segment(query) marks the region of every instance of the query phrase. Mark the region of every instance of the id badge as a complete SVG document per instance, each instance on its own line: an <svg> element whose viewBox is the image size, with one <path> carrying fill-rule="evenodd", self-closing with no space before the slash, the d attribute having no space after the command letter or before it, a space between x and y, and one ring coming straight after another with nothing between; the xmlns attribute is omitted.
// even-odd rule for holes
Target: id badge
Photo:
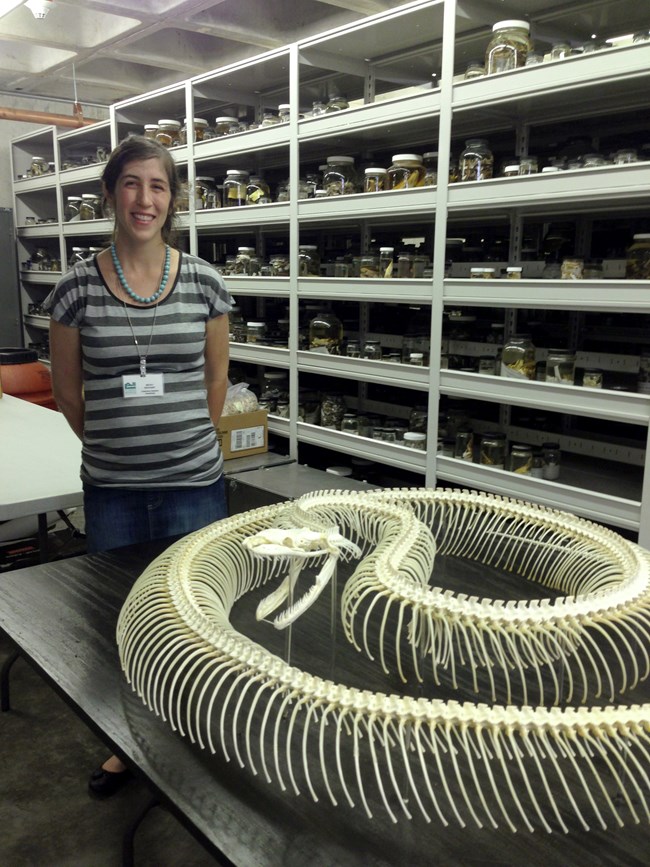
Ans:
<svg viewBox="0 0 650 867"><path fill-rule="evenodd" d="M164 377L162 373L149 373L143 376L137 375L122 375L123 395L124 398L144 397L156 397L164 395Z"/></svg>

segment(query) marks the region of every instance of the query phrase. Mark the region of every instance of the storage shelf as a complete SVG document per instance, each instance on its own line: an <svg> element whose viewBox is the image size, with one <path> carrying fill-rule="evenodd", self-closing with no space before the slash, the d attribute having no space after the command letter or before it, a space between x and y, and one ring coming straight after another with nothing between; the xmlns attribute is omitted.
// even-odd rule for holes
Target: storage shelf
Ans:
<svg viewBox="0 0 650 867"><path fill-rule="evenodd" d="M442 393L459 398L479 398L483 400L517 406L533 406L537 409L591 417L647 426L650 421L650 396L597 389L587 389L577 386L519 380L462 371L444 370L440 372L440 388Z"/></svg>
<svg viewBox="0 0 650 867"><path fill-rule="evenodd" d="M231 360L248 363L269 366L285 368L289 367L290 361L289 350L287 349L254 344L247 344L232 342L230 344L230 356Z"/></svg>
<svg viewBox="0 0 650 867"><path fill-rule="evenodd" d="M50 222L32 226L19 226L16 228L17 236L21 238L39 238L58 237L60 230L60 224L57 222Z"/></svg>
<svg viewBox="0 0 650 867"><path fill-rule="evenodd" d="M418 473L424 473L426 469L426 453L399 445L375 440L317 426L302 422L297 422L298 438L300 442L321 446L337 451L388 465L405 469Z"/></svg>
<svg viewBox="0 0 650 867"><path fill-rule="evenodd" d="M64 237L68 237L110 235L113 230L113 224L112 220L106 219L96 219L94 220L87 220L64 223L62 229Z"/></svg>
<svg viewBox="0 0 650 867"><path fill-rule="evenodd" d="M65 188L80 184L95 184L98 189L101 182L101 176L106 163L95 163L88 165L62 170L59 174L60 183L64 190L64 194L73 195L73 191Z"/></svg>
<svg viewBox="0 0 650 867"><path fill-rule="evenodd" d="M195 222L198 230L214 229L221 232L226 232L230 230L246 228L252 232L255 227L284 223L289 223L289 203L281 202L255 206L233 207L198 211L195 215Z"/></svg>
<svg viewBox="0 0 650 867"><path fill-rule="evenodd" d="M299 371L325 376L333 376L361 381L425 391L429 390L429 372L428 368L392 362L359 358L351 358L310 351L298 351L297 356Z"/></svg>
<svg viewBox="0 0 650 867"><path fill-rule="evenodd" d="M24 314L23 318L24 324L44 330L49 330L50 316L45 316L29 314Z"/></svg>
<svg viewBox="0 0 650 867"><path fill-rule="evenodd" d="M380 280L360 278L314 278L302 278L298 280L298 294L299 298L321 300L325 298L342 301L353 301L368 302L377 301L422 304L431 304L433 292L433 280L419 279L386 279Z"/></svg>
<svg viewBox="0 0 650 867"><path fill-rule="evenodd" d="M14 179L13 184L14 193L18 195L22 193L46 190L56 190L57 184L57 177L56 173L51 172L39 176L20 179Z"/></svg>
<svg viewBox="0 0 650 867"><path fill-rule="evenodd" d="M298 218L304 224L317 221L325 222L331 225L341 220L347 221L357 219L391 221L397 217L408 218L418 217L433 222L436 202L436 187L422 187L408 190L396 190L374 193L361 193L343 196L334 196L317 199L303 199L298 202Z"/></svg>
<svg viewBox="0 0 650 867"><path fill-rule="evenodd" d="M58 282L62 275L61 271L56 272L52 271L21 270L20 275L22 281L26 283L43 284L50 286Z"/></svg>
<svg viewBox="0 0 650 867"><path fill-rule="evenodd" d="M241 295L248 295L272 298L288 298L290 295L290 282L288 277L255 277L231 275L226 278L229 289L234 296Z"/></svg>

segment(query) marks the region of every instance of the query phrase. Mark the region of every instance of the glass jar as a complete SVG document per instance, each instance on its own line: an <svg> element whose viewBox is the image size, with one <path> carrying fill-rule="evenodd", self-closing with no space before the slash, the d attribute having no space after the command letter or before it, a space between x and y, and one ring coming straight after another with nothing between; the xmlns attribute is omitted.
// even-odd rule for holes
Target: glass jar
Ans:
<svg viewBox="0 0 650 867"><path fill-rule="evenodd" d="M545 380L548 382L553 382L573 385L575 381L575 368L576 360L575 353L568 350L558 349L549 349L546 364L546 369Z"/></svg>
<svg viewBox="0 0 650 867"><path fill-rule="evenodd" d="M421 186L433 186L437 185L438 152L429 151L423 154L423 162L425 171Z"/></svg>
<svg viewBox="0 0 650 867"><path fill-rule="evenodd" d="M327 158L327 169L325 170L323 183L327 196L333 196L353 194L359 192L358 187L354 164L354 157L346 156L331 156Z"/></svg>
<svg viewBox="0 0 650 867"><path fill-rule="evenodd" d="M632 148L619 149L614 155L613 160L615 165L629 164L638 162L638 153L636 149Z"/></svg>
<svg viewBox="0 0 650 867"><path fill-rule="evenodd" d="M544 58L542 54L537 53L529 51L526 57L525 67L529 67L542 64L544 62Z"/></svg>
<svg viewBox="0 0 650 867"><path fill-rule="evenodd" d="M365 339L363 347L363 357L370 360L382 360L382 349L380 340L372 339Z"/></svg>
<svg viewBox="0 0 650 867"><path fill-rule="evenodd" d="M454 457L469 462L473 462L474 440L473 432L469 429L461 429L456 432L455 440Z"/></svg>
<svg viewBox="0 0 650 867"><path fill-rule="evenodd" d="M488 432L482 435L479 454L479 460L480 464L500 469L505 469L506 443L506 434L499 432Z"/></svg>
<svg viewBox="0 0 650 867"><path fill-rule="evenodd" d="M289 376L287 371L264 369L262 376L262 387L265 393L270 393L276 400L287 397L289 388Z"/></svg>
<svg viewBox="0 0 650 867"><path fill-rule="evenodd" d="M318 99L312 102L312 108L310 113L312 117L316 117L325 114L326 110L325 104L322 100Z"/></svg>
<svg viewBox="0 0 650 867"><path fill-rule="evenodd" d="M156 140L165 147L173 147L180 144L180 134L181 122L171 119L160 119L158 122L158 129L156 133Z"/></svg>
<svg viewBox="0 0 650 867"><path fill-rule="evenodd" d="M401 153L393 155L392 159L392 163L387 172L388 189L394 190L401 189L411 189L420 186L425 176L425 170L422 156L417 154Z"/></svg>
<svg viewBox="0 0 650 867"><path fill-rule="evenodd" d="M423 279L425 275L425 272L431 265L428 255L414 253L411 272L414 279Z"/></svg>
<svg viewBox="0 0 650 867"><path fill-rule="evenodd" d="M515 280L521 279L522 277L523 268L520 266L508 266L506 269L506 279Z"/></svg>
<svg viewBox="0 0 650 867"><path fill-rule="evenodd" d="M249 178L246 191L246 205L259 205L271 203L271 195L269 186L264 179L259 176L254 175Z"/></svg>
<svg viewBox="0 0 650 867"><path fill-rule="evenodd" d="M32 156L30 164L29 173L30 177L37 177L49 173L49 165L48 160L40 156Z"/></svg>
<svg viewBox="0 0 650 867"><path fill-rule="evenodd" d="M561 279L576 280L583 279L584 260L576 258L565 258L562 262L560 275Z"/></svg>
<svg viewBox="0 0 650 867"><path fill-rule="evenodd" d="M519 175L529 175L538 173L538 158L535 156L527 156L525 157L521 157L519 163Z"/></svg>
<svg viewBox="0 0 650 867"><path fill-rule="evenodd" d="M187 144L190 138L195 142L199 142L209 138L208 120L201 118L194 118L192 123L188 118L184 118L183 126L181 127L179 135L179 144Z"/></svg>
<svg viewBox="0 0 650 867"><path fill-rule="evenodd" d="M413 262L414 258L413 254L403 252L398 255L397 264L397 278L402 279L410 279L413 275Z"/></svg>
<svg viewBox="0 0 650 867"><path fill-rule="evenodd" d="M345 353L347 357L356 358L361 358L361 345L359 339L349 338L347 341Z"/></svg>
<svg viewBox="0 0 650 867"><path fill-rule="evenodd" d="M533 464L533 450L530 445L518 444L514 444L511 446L509 467L512 472L523 475L530 475Z"/></svg>
<svg viewBox="0 0 650 867"><path fill-rule="evenodd" d="M421 432L407 431L403 437L403 446L420 451L426 451L426 434Z"/></svg>
<svg viewBox="0 0 650 867"><path fill-rule="evenodd" d="M346 409L344 398L339 392L328 392L322 397L320 408L320 425L325 428L331 429L340 430L342 422Z"/></svg>
<svg viewBox="0 0 650 867"><path fill-rule="evenodd" d="M414 366L424 366L424 354L420 352L410 352L409 355L407 363L408 363Z"/></svg>
<svg viewBox="0 0 650 867"><path fill-rule="evenodd" d="M603 374L602 370L594 369L584 369L583 375L582 386L588 388L603 388Z"/></svg>
<svg viewBox="0 0 650 867"><path fill-rule="evenodd" d="M520 173L520 167L519 163L511 163L504 166L502 173L502 177L518 177Z"/></svg>
<svg viewBox="0 0 650 867"><path fill-rule="evenodd" d="M215 137L221 137L227 135L233 134L239 131L239 124L238 119L232 116L218 116L215 120L214 133Z"/></svg>
<svg viewBox="0 0 650 867"><path fill-rule="evenodd" d="M158 124L144 124L144 132L143 134L145 138L151 140L155 140L159 129Z"/></svg>
<svg viewBox="0 0 650 867"><path fill-rule="evenodd" d="M275 277L288 277L290 273L289 256L283 253L281 254L276 254L270 257L271 275Z"/></svg>
<svg viewBox="0 0 650 867"><path fill-rule="evenodd" d="M320 268L321 262L317 245L299 245L299 277L305 277L320 276Z"/></svg>
<svg viewBox="0 0 650 867"><path fill-rule="evenodd" d="M495 268L479 266L481 267L474 267L470 268L470 279L495 279L496 275Z"/></svg>
<svg viewBox="0 0 650 867"><path fill-rule="evenodd" d="M389 279L393 277L394 257L394 247L380 247L379 256L379 277L383 279Z"/></svg>
<svg viewBox="0 0 650 867"><path fill-rule="evenodd" d="M639 370L637 380L637 392L645 394L650 394L650 353L642 353L640 359Z"/></svg>
<svg viewBox="0 0 650 867"><path fill-rule="evenodd" d="M326 352L334 355L339 355L343 336L343 327L341 321L333 312L327 311L322 311L312 318L309 324L309 349L312 351Z"/></svg>
<svg viewBox="0 0 650 867"><path fill-rule="evenodd" d="M485 76L486 72L485 67L482 63L473 62L469 63L464 74L464 80L472 80L481 77Z"/></svg>
<svg viewBox="0 0 650 867"><path fill-rule="evenodd" d="M223 185L224 195L224 199L223 203L224 207L238 207L246 205L246 195L249 179L249 172L233 169L229 169L226 173L226 178Z"/></svg>
<svg viewBox="0 0 650 867"><path fill-rule="evenodd" d="M459 162L460 179L463 181L478 181L493 178L494 157L485 138L467 139L465 148L460 155Z"/></svg>
<svg viewBox="0 0 650 867"><path fill-rule="evenodd" d="M416 406L412 408L409 417L409 430L412 432L426 433L427 428L428 416L427 410L425 406ZM456 431L453 431L454 437Z"/></svg>
<svg viewBox="0 0 650 867"><path fill-rule="evenodd" d="M67 222L80 220L80 216L81 196L67 196L66 203L64 210L64 221Z"/></svg>
<svg viewBox="0 0 650 867"><path fill-rule="evenodd" d="M608 163L606 159L600 154L594 153L584 154L582 165L582 168L594 168L606 166Z"/></svg>
<svg viewBox="0 0 650 867"><path fill-rule="evenodd" d="M237 253L231 273L234 275L250 275L254 273L251 263L257 259L255 247L241 246L237 248Z"/></svg>
<svg viewBox="0 0 650 867"><path fill-rule="evenodd" d="M101 209L100 197L96 194L82 194L79 210L79 216L80 220L93 220L101 217L100 209Z"/></svg>
<svg viewBox="0 0 650 867"><path fill-rule="evenodd" d="M502 351L500 375L509 378L535 380L535 348L528 334L512 335L506 342Z"/></svg>
<svg viewBox="0 0 650 867"><path fill-rule="evenodd" d="M288 123L290 120L290 112L291 106L287 103L283 104L278 104L278 118L280 123Z"/></svg>
<svg viewBox="0 0 650 867"><path fill-rule="evenodd" d="M229 340L232 342L247 343L247 326L240 309L236 304L231 310L229 314Z"/></svg>
<svg viewBox="0 0 650 867"><path fill-rule="evenodd" d="M345 412L341 422L341 431L344 432L355 435L359 435L359 420L356 412Z"/></svg>
<svg viewBox="0 0 650 867"><path fill-rule="evenodd" d="M484 355L479 357L478 364L478 373L484 375L497 375L496 357L492 355Z"/></svg>
<svg viewBox="0 0 650 867"><path fill-rule="evenodd" d="M626 279L650 279L650 234L634 234L632 245L626 251Z"/></svg>
<svg viewBox="0 0 650 867"><path fill-rule="evenodd" d="M558 479L560 474L561 454L560 447L557 442L547 442L542 444L543 468L543 478L549 480L554 480Z"/></svg>
<svg viewBox="0 0 650 867"><path fill-rule="evenodd" d="M566 41L553 44L550 54L550 60L556 60L565 59L571 56L572 52L571 46Z"/></svg>
<svg viewBox="0 0 650 867"><path fill-rule="evenodd" d="M280 122L280 118L273 110L267 109L263 111L262 120L260 124L260 128L266 128L270 127L275 126Z"/></svg>
<svg viewBox="0 0 650 867"><path fill-rule="evenodd" d="M533 47L530 38L530 26L528 22L523 20L509 19L497 22L493 26L493 35L486 49L485 58L485 70L487 75L513 70L524 66L529 52Z"/></svg>
<svg viewBox="0 0 650 867"><path fill-rule="evenodd" d="M376 279L380 277L379 258L377 254L369 252L362 254L360 264L360 278Z"/></svg>
<svg viewBox="0 0 650 867"><path fill-rule="evenodd" d="M347 98L343 96L334 95L329 98L325 108L325 112L328 113L345 110L350 107Z"/></svg>
<svg viewBox="0 0 650 867"><path fill-rule="evenodd" d="M204 210L218 208L220 207L220 202L215 182L213 178L206 176L197 176L195 180L195 206L196 210Z"/></svg>
<svg viewBox="0 0 650 867"><path fill-rule="evenodd" d="M246 343L264 343L266 335L266 323L262 321L249 321L246 325Z"/></svg>
<svg viewBox="0 0 650 867"><path fill-rule="evenodd" d="M72 247L71 253L70 257L68 261L68 267L72 269L77 262L83 262L86 258L89 252L88 248L80 247ZM49 262L48 265L49 268Z"/></svg>
<svg viewBox="0 0 650 867"><path fill-rule="evenodd" d="M385 168L373 167L369 167L364 170L364 192L377 192L387 190L387 171Z"/></svg>

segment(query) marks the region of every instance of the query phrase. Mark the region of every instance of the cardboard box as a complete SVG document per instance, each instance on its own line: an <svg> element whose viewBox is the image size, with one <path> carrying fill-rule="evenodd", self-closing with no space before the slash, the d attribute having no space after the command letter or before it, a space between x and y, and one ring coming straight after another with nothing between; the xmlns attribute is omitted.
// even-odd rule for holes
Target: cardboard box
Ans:
<svg viewBox="0 0 650 867"><path fill-rule="evenodd" d="M251 412L222 416L217 427L217 432L223 455L225 460L263 453L268 450L268 411L264 409Z"/></svg>

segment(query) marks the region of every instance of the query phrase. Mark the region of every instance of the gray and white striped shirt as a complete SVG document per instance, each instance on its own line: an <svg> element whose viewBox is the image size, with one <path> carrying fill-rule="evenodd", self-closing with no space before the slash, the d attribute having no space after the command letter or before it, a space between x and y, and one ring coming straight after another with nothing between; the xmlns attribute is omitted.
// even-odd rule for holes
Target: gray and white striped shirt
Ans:
<svg viewBox="0 0 650 867"><path fill-rule="evenodd" d="M222 474L223 460L208 409L204 373L206 321L229 312L234 302L215 268L201 259L182 252L177 278L171 292L155 307L127 306L114 296L102 278L94 257L77 264L62 278L44 303L54 321L80 329L85 403L81 480L94 485L137 489L200 486L214 483ZM150 335L152 340L147 355L147 372L164 374L164 396L124 398L121 376L138 374L140 353L146 353ZM128 316L137 337L139 350L135 345Z"/></svg>

